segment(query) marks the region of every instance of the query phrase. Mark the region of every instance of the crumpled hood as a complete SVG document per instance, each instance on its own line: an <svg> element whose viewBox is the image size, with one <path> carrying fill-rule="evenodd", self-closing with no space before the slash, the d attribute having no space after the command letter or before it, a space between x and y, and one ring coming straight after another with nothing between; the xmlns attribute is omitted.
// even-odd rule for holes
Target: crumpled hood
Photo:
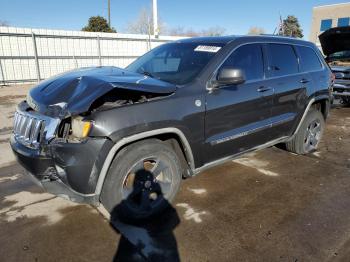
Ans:
<svg viewBox="0 0 350 262"><path fill-rule="evenodd" d="M73 115L87 112L93 102L97 99L113 89L124 89L149 93L165 95L175 92L177 86L139 74L130 72L116 67L94 67L92 68L84 68L68 72L51 78L40 83L35 88L31 89L27 98L27 103L35 110L44 114L55 115Z"/></svg>
<svg viewBox="0 0 350 262"><path fill-rule="evenodd" d="M350 50L350 26L346 27L340 27L332 28L324 32L320 35L319 34L319 39L322 47L323 53L327 56L336 52L344 51L346 50Z"/></svg>

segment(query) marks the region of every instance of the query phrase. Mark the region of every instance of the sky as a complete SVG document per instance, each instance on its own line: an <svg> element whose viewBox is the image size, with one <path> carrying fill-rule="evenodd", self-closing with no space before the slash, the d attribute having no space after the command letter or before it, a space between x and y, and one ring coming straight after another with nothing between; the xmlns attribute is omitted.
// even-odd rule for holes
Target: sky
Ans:
<svg viewBox="0 0 350 262"><path fill-rule="evenodd" d="M214 1L196 0L158 0L158 14L163 23L170 28L178 27L191 28L195 30L203 30L210 27L220 26L226 29L225 34L246 34L250 27L257 26L264 28L267 33L272 33L278 24L280 13L283 19L288 15L295 15L299 20L306 39L308 39L311 25L312 7L322 5L341 3L345 1L309 0L280 1L266 0L262 1L218 0ZM107 17L107 0L0 0L0 21L7 21L11 26L71 30L79 30L86 25L88 17L98 15ZM151 7L151 0L111 0L111 19L112 25L119 33L125 31L128 23L136 19L141 9Z"/></svg>

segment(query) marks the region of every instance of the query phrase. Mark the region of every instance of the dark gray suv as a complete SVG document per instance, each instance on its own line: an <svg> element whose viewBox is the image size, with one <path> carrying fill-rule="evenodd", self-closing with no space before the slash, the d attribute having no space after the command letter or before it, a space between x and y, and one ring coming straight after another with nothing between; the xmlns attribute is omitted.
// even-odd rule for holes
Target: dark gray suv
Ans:
<svg viewBox="0 0 350 262"><path fill-rule="evenodd" d="M147 218L162 210L168 201L173 200L179 188L182 177L191 177L206 169L251 151L283 143L288 150L298 154L305 154L316 150L322 135L330 104L331 72L315 45L309 42L288 38L268 36L222 37L195 38L168 43L160 46L141 57L124 69L109 67L83 68L60 75L42 82L30 91L26 100L19 104L14 118L14 130L11 145L19 161L48 191L75 201L102 204L109 212L120 206L122 213L135 218Z"/></svg>

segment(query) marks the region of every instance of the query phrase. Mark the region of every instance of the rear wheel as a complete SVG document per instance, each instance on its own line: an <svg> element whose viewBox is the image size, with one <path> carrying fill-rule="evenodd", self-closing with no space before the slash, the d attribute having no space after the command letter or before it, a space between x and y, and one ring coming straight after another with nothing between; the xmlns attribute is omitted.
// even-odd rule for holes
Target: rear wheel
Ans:
<svg viewBox="0 0 350 262"><path fill-rule="evenodd" d="M102 190L101 198L101 202L110 213L116 212L124 217L132 219L145 219L149 218L165 209L174 198L179 188L181 180L181 167L178 157L171 147L156 139L152 139L139 142L126 147L120 151L114 160L110 168Z"/></svg>
<svg viewBox="0 0 350 262"><path fill-rule="evenodd" d="M286 143L286 150L299 154L305 154L310 153L316 150L322 137L324 130L325 123L323 116L321 112L315 109L311 109L308 113L302 124L300 128L291 141Z"/></svg>

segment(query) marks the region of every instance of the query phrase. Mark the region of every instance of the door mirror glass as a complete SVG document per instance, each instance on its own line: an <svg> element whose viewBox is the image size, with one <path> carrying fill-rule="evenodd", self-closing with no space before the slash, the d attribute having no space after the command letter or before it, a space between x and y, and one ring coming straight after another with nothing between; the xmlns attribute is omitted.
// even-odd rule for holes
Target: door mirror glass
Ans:
<svg viewBox="0 0 350 262"><path fill-rule="evenodd" d="M236 85L241 84L245 82L245 75L243 70L239 69L225 67L220 69L217 75L217 86L228 85L233 84L231 85Z"/></svg>

